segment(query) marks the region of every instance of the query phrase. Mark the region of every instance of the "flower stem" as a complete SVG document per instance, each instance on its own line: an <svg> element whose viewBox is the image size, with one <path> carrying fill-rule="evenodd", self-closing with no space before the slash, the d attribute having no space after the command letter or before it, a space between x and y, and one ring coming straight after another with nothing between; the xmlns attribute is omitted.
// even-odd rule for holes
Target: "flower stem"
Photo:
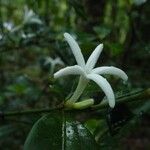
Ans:
<svg viewBox="0 0 150 150"><path fill-rule="evenodd" d="M69 100L68 99L66 103L72 103L76 102L83 92L85 88L87 85L88 81L85 77L81 76L79 80L79 82L75 91Z"/></svg>

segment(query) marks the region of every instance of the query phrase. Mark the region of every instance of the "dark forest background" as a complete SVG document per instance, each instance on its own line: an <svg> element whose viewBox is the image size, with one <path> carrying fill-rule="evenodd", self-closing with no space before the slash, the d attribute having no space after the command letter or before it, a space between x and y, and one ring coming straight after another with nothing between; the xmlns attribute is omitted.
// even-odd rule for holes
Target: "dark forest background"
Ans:
<svg viewBox="0 0 150 150"><path fill-rule="evenodd" d="M63 67L75 64L75 61L69 47L64 40L63 33L67 32L75 36L81 47L84 56L87 59L96 46L100 43L104 43L104 49L98 61L97 66L110 65L123 69L129 75L129 80L127 84L122 84L120 80L111 77L111 83L116 95L121 95L149 88L150 86L150 41L150 1L146 0L67 0L0 0L0 112L0 149L5 150L21 150L25 140L33 124L41 115L37 114L24 116L4 117L2 112L15 111L39 108L50 108L60 103L75 87L77 80L71 80L74 78L67 76L67 83L63 78L54 82L53 73ZM131 111L139 108L137 115L128 125L118 132L112 137L109 133L105 119L93 120L84 123L96 137L101 149L109 149L148 150L150 137L150 110L149 112L150 101L143 103L131 103L128 107ZM95 96L95 99L100 99L103 95L100 90L93 84L87 88L85 95ZM145 113L140 112L141 108L145 110Z"/></svg>

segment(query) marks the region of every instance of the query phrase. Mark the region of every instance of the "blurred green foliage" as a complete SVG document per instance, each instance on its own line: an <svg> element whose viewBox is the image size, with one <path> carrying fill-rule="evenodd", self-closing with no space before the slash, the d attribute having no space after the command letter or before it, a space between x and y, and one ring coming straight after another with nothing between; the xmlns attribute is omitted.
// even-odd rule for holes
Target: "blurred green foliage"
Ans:
<svg viewBox="0 0 150 150"><path fill-rule="evenodd" d="M53 73L57 70L67 65L73 65L75 61L69 47L63 39L63 32L70 32L78 41L82 49L83 53L86 59L99 43L104 43L104 48L101 59L97 65L112 65L123 69L129 75L129 81L127 85L122 85L117 79L113 78L112 82L112 86L116 94L122 95L133 91L138 88L142 89L150 87L150 69L149 65L150 55L150 45L149 41L150 37L149 29L150 21L150 1L146 0L93 0L30 0L0 0L0 88L0 111L6 111L21 110L37 108L46 108L53 107L62 102L69 93L73 91L76 84L76 80L72 80L74 77L67 77L67 83L64 78L54 82ZM150 131L147 127L149 126L149 111L144 104L137 104L139 109L146 110L146 116L144 121L139 117L135 117L131 120L132 128L128 125L121 130L116 136L112 137L109 133L105 114L101 119L101 116L95 120L86 120L85 124L90 131L95 135L95 139L99 142L100 149L122 149L121 144L132 146L135 150L137 142L134 147L126 138L132 139L131 134L139 131L139 135L135 135L134 139L144 134L147 141L150 137ZM21 150L27 135L33 124L42 115L35 115L18 117L4 118L0 116L0 149L4 150L13 149ZM94 96L97 103L103 98L103 93L93 84L87 87L83 97ZM145 128L144 132L140 127L142 121L148 123L144 124ZM143 149L147 148L148 142L144 143L141 138ZM130 107L134 110L137 108L134 102ZM138 115L142 111L136 111ZM130 134L122 134L122 132ZM148 102L146 105L150 106Z"/></svg>

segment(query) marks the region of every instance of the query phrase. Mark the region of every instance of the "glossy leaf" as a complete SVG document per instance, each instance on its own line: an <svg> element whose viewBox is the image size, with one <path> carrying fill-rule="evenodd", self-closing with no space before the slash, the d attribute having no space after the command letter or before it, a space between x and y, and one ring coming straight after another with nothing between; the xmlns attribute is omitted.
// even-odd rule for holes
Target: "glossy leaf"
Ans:
<svg viewBox="0 0 150 150"><path fill-rule="evenodd" d="M91 134L82 124L77 121L75 121L69 117L63 116L59 114L60 115L53 114L49 114L44 116L36 122L29 134L26 141L24 146L24 150L40 150L44 148L44 150L48 150L52 149L59 150L95 150L97 149L97 145L94 139Z"/></svg>

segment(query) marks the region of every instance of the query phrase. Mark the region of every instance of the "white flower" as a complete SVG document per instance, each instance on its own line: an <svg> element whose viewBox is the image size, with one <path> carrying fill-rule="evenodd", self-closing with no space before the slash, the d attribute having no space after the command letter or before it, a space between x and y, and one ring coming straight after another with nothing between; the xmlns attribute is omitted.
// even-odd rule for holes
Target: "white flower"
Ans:
<svg viewBox="0 0 150 150"><path fill-rule="evenodd" d="M11 31L13 27L13 23L11 22L4 22L3 25L8 31Z"/></svg>
<svg viewBox="0 0 150 150"><path fill-rule="evenodd" d="M29 10L28 7L25 7L24 17L23 24L29 23L33 23L42 24L42 22L38 17L33 11L34 10Z"/></svg>
<svg viewBox="0 0 150 150"><path fill-rule="evenodd" d="M111 67L106 66L102 67L94 68L97 61L101 53L103 48L103 44L98 45L92 53L90 57L88 59L86 63L79 47L77 43L72 37L70 34L66 33L65 32L64 36L66 40L70 46L72 51L74 55L78 65L71 66L64 68L60 70L54 74L54 78L57 78L68 75L80 75L80 77L78 85L74 93L70 99L68 101L73 103L76 102L81 95L86 86L89 81L89 80L93 80L94 82L98 84L98 86L102 89L106 96L108 100L110 107L112 107L112 109L115 105L115 98L114 93L110 85L107 80L103 77L100 75L104 74L108 74L115 75L121 78L126 81L128 78L128 77L125 72L118 68L110 66Z"/></svg>
<svg viewBox="0 0 150 150"><path fill-rule="evenodd" d="M50 74L53 74L54 70L56 65L64 65L63 61L58 57L54 59L50 57L47 57L45 61L44 65L51 64Z"/></svg>
<svg viewBox="0 0 150 150"><path fill-rule="evenodd" d="M24 12L23 21L22 23L11 30L11 32L15 32L23 28L23 26L29 23L42 24L42 22L39 18L33 11L33 10L27 8L29 7L25 6L24 8ZM31 34L25 35L23 32L22 37L25 38L30 38L34 36L34 34Z"/></svg>

